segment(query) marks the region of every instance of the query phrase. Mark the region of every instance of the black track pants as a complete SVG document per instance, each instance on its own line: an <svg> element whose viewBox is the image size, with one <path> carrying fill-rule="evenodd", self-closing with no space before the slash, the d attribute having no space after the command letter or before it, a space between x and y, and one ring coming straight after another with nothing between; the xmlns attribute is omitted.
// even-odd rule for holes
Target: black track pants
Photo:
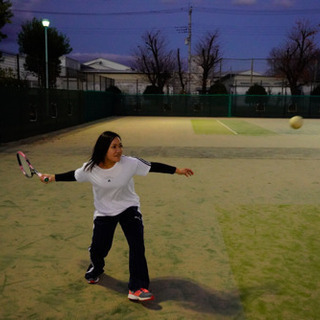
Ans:
<svg viewBox="0 0 320 320"><path fill-rule="evenodd" d="M144 230L142 216L136 207L130 207L119 215L112 217L97 217L94 221L94 226L91 246L89 248L91 263L87 271L90 275L97 276L103 272L105 264L104 260L112 246L114 234L117 225L119 222L129 245L129 266L130 276L128 288L133 291L142 288L148 289L149 285L149 279L147 263L145 258L144 235Z"/></svg>

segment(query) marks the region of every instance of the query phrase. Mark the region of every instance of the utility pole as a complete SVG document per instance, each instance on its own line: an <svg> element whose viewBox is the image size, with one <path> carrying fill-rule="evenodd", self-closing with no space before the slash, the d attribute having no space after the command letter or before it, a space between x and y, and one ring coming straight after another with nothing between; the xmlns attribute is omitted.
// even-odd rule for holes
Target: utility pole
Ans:
<svg viewBox="0 0 320 320"><path fill-rule="evenodd" d="M188 92L190 95L191 91L191 63L192 65L191 56L191 48L192 30L192 6L189 6L189 15L188 32Z"/></svg>

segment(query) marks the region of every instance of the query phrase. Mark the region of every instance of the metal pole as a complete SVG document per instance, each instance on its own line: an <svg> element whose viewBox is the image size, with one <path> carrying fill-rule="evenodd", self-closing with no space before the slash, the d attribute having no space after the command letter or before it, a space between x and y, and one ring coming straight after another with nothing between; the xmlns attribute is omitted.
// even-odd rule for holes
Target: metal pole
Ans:
<svg viewBox="0 0 320 320"><path fill-rule="evenodd" d="M254 62L252 58L251 63L251 67L250 78L250 82L252 86L253 80L253 66Z"/></svg>
<svg viewBox="0 0 320 320"><path fill-rule="evenodd" d="M191 91L191 54L191 45L192 27L192 8L190 5L189 12L189 16L188 33L188 92L190 95Z"/></svg>
<svg viewBox="0 0 320 320"><path fill-rule="evenodd" d="M45 59L46 75L46 89L50 88L49 87L49 82L48 65L48 49L47 32L47 27L45 27Z"/></svg>

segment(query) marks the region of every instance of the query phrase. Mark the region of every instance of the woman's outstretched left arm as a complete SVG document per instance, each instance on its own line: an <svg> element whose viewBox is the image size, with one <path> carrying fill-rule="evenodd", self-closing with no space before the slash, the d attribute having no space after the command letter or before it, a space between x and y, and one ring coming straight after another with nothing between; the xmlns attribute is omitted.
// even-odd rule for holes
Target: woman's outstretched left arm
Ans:
<svg viewBox="0 0 320 320"><path fill-rule="evenodd" d="M192 170L188 168L179 168L171 166L166 164L154 162L149 163L151 164L150 172L154 172L165 173L173 174L175 173L180 175L184 175L188 177L193 175L194 174Z"/></svg>

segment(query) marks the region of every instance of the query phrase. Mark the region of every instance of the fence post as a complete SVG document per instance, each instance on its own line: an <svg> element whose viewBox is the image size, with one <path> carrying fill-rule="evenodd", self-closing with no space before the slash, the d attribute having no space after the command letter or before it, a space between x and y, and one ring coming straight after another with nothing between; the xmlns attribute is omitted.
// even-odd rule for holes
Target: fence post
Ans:
<svg viewBox="0 0 320 320"><path fill-rule="evenodd" d="M233 95L229 94L228 99L228 117L231 117L232 115L232 96Z"/></svg>
<svg viewBox="0 0 320 320"><path fill-rule="evenodd" d="M17 67L17 78L20 82L20 61L19 54L16 55Z"/></svg>

